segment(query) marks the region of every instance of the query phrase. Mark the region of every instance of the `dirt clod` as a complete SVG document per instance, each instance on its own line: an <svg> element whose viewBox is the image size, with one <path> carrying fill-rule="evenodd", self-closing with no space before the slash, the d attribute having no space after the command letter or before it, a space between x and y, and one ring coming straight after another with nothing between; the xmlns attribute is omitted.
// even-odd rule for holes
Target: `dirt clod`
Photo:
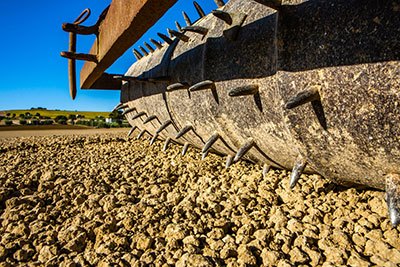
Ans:
<svg viewBox="0 0 400 267"><path fill-rule="evenodd" d="M289 171L271 170L263 179L261 167L242 161L225 170L223 158L210 154L203 162L199 152L191 148L185 156L181 157L181 147L171 144L166 152L162 152L163 143L158 141L152 147L145 141L126 139L122 133L107 134L80 136L24 137L0 140L1 151L0 172L0 266L86 266L90 265L107 266L289 266L297 265L308 266L369 266L374 264L382 266L395 266L400 264L400 246L399 229L392 227L387 217L383 191L359 190L340 187L317 175L303 175L294 191L288 188ZM22 141L30 146L21 146Z"/></svg>

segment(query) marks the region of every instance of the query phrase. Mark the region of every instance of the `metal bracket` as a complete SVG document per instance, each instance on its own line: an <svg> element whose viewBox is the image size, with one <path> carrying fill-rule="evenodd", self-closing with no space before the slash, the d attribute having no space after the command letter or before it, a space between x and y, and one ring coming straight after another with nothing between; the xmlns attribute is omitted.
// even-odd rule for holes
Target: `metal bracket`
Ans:
<svg viewBox="0 0 400 267"><path fill-rule="evenodd" d="M69 32L69 51L64 51L60 53L62 57L68 58L69 87L70 91L70 95L72 99L75 99L77 90L76 87L76 60L83 60L97 63L97 55L76 53L77 34L87 35L94 34L98 35L98 32L101 21L105 19L109 7L107 7L102 13L99 18L95 25L88 27L79 25L88 19L91 13L90 9L85 9L77 18L73 23L63 23L62 28L64 31Z"/></svg>

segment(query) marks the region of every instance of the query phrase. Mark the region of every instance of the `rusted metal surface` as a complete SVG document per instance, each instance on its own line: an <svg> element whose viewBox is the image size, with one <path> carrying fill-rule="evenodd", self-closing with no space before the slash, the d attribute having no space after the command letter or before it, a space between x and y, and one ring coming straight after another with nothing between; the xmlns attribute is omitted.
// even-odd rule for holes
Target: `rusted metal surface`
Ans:
<svg viewBox="0 0 400 267"><path fill-rule="evenodd" d="M80 74L80 83L82 89L89 89L93 88L100 89L104 89L102 85L98 80L108 67L110 66L128 49L176 2L176 0L165 0L161 1L155 0L139 0L135 1L127 0L113 0L110 6L106 17L100 25L98 32L98 37L91 49L89 54L97 55L97 63L91 62L85 62ZM120 89L118 86L114 89Z"/></svg>
<svg viewBox="0 0 400 267"><path fill-rule="evenodd" d="M292 170L289 184L292 189L300 181L302 172L318 173L342 185L365 186L386 190L390 219L395 226L400 222L400 0L327 0L313 1L291 0L232 0L225 4L221 0L217 0L216 10L207 16L198 3L193 4L200 18L195 22L184 12L185 28L176 23L177 30L168 29L170 36L158 33L164 44L151 39L155 49L149 44L133 50L137 60L123 76L102 73L153 24L175 1L140 1L114 0L98 32L98 42L93 46L90 54L95 54L98 62L86 62L81 74L81 88L121 88L121 103L115 108L124 110L124 114L133 126L129 134L138 129L140 139L144 134L151 135L151 145L158 139L165 140L164 151L172 141L183 145L182 156L194 146L200 150L204 159L209 152L226 155L226 168L242 159L264 164L264 173L272 167ZM88 29L68 26L75 32L88 33ZM75 53L68 55L73 60L79 57Z"/></svg>
<svg viewBox="0 0 400 267"><path fill-rule="evenodd" d="M399 48L400 34L400 18L399 1L335 1L333 5L330 1L315 2L311 1L283 9L280 23L282 26L279 68L283 70L279 73L280 93L285 101L290 97L312 86L317 86L322 104L318 108L310 103L290 110L284 110L290 132L297 141L299 148L315 170L341 184L353 183L362 184L381 189L385 189L385 176L390 173L398 173L400 169L400 112L398 105L400 98L399 90L400 86L400 52ZM321 121L326 121L326 129L321 125ZM335 19L340 16L340 20Z"/></svg>
<svg viewBox="0 0 400 267"><path fill-rule="evenodd" d="M152 144L157 138L167 140L165 148L171 140L184 145L183 153L191 146L201 149L204 157L211 151L227 155L227 167L243 158L264 164L264 169L268 170L270 166L292 170L290 186L294 186L300 180L302 171L319 173L337 183L347 185L362 185L387 190L391 221L396 225L400 222L399 208L400 132L400 1L347 0L329 1L294 1L289 5L281 5L281 1L245 0L232 0L194 23L185 15L189 28L178 31L170 31L174 38L161 35L167 42L132 65L125 75L136 79L123 82L120 101L135 110L126 115L131 124L152 135Z"/></svg>
<svg viewBox="0 0 400 267"><path fill-rule="evenodd" d="M100 23L102 22L107 14L109 6L102 13L95 24L89 27L80 25L87 20L91 13L90 9L85 9L78 17L73 23L63 23L62 28L64 31L69 32L69 51L61 52L61 56L69 59L68 61L69 83L70 91L70 95L73 100L75 99L77 91L76 80L76 67L75 60L83 60L97 63L97 56L93 54L88 54L76 53L77 34L86 35L94 34L98 35ZM103 88L107 89L110 85L109 86L108 80L103 86L104 79L104 75L97 80L96 80L95 84L98 85L100 81Z"/></svg>
<svg viewBox="0 0 400 267"><path fill-rule="evenodd" d="M97 58L95 55L79 53L76 53L72 51L64 51L59 54L63 57L70 59L77 60L81 60L93 62L97 62ZM74 40L76 44L76 40L74 38Z"/></svg>
<svg viewBox="0 0 400 267"><path fill-rule="evenodd" d="M76 87L76 65L75 61L77 58L72 56L76 51L76 32L72 31L69 34L69 51L67 52L61 52L61 56L67 57L68 59L68 67L69 87L70 95L72 99L75 99L76 95L77 88ZM90 16L90 9L85 9L77 18L72 24L68 24L69 25L75 25L73 26L66 26L67 24L63 24L63 29L66 28L68 29L79 26L82 23Z"/></svg>

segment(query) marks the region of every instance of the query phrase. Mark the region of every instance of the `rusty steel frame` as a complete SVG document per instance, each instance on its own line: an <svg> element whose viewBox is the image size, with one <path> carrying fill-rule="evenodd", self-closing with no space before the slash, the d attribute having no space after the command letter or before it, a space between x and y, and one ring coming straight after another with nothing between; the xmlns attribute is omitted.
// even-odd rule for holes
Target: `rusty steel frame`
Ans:
<svg viewBox="0 0 400 267"><path fill-rule="evenodd" d="M81 89L120 89L120 81L113 79L112 75L108 75L103 72L109 67L128 49L171 7L175 4L177 0L165 0L161 1L157 0L113 0L110 6L106 17L100 25L97 38L92 47L89 53L97 56L97 62L92 62L86 61L80 73L80 85Z"/></svg>

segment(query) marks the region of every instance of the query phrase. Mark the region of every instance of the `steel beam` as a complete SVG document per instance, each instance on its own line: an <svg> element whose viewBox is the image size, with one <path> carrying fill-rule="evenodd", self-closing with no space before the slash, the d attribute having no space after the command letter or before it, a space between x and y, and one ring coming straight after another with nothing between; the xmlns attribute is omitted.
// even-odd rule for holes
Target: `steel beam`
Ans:
<svg viewBox="0 0 400 267"><path fill-rule="evenodd" d="M113 0L106 17L99 27L99 32L98 37L94 43L89 53L97 56L97 63L93 62L85 62L80 74L80 85L82 89L102 89L103 84L99 79L108 67L110 66L146 32L150 27L154 25L158 20L177 0ZM115 87L119 84L115 82Z"/></svg>

